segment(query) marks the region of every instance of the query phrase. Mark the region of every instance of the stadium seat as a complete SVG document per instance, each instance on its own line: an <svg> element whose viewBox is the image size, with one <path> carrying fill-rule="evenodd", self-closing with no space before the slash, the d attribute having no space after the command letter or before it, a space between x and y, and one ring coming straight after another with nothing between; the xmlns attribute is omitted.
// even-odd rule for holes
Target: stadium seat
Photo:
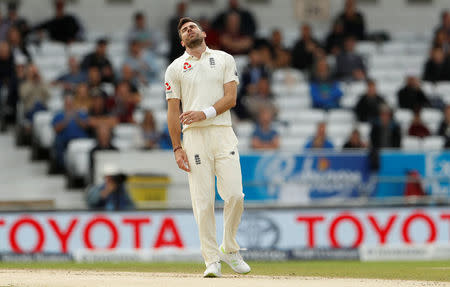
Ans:
<svg viewBox="0 0 450 287"><path fill-rule="evenodd" d="M54 131L52 125L51 127L51 122L53 118L54 113L50 111L40 111L35 114L33 120L33 137L37 142L38 145L44 148L49 148L52 146L54 139Z"/></svg>
<svg viewBox="0 0 450 287"><path fill-rule="evenodd" d="M131 140L138 138L141 132L139 125L133 124L120 124L116 126L115 127L113 133L114 134L114 138L126 139Z"/></svg>
<svg viewBox="0 0 450 287"><path fill-rule="evenodd" d="M314 123L305 123L299 122L297 123L291 123L290 127L289 128L289 135L295 137L309 137L314 135L318 126Z"/></svg>
<svg viewBox="0 0 450 287"><path fill-rule="evenodd" d="M305 81L305 77L301 71L291 68L287 68L283 69L279 69L274 71L272 76L272 80L274 84L291 84L300 83Z"/></svg>
<svg viewBox="0 0 450 287"><path fill-rule="evenodd" d="M298 120L302 123L316 123L321 122L326 120L326 114L327 113L322 110L316 109L303 109L305 110L300 110L296 111L298 114Z"/></svg>
<svg viewBox="0 0 450 287"><path fill-rule="evenodd" d="M280 146L281 150L286 151L295 152L299 152L303 150L304 145L305 145L308 138L306 137L282 137L280 140Z"/></svg>
<svg viewBox="0 0 450 287"><path fill-rule="evenodd" d="M405 136L402 140L401 144L401 148L406 151L418 151L422 149L422 143L420 138L411 136Z"/></svg>
<svg viewBox="0 0 450 287"><path fill-rule="evenodd" d="M327 134L331 139L338 138L348 138L353 128L353 123L349 122L330 122L326 130L327 130Z"/></svg>
<svg viewBox="0 0 450 287"><path fill-rule="evenodd" d="M439 151L443 149L445 144L445 140L443 137L439 136L431 136L423 139L423 147L424 151Z"/></svg>
<svg viewBox="0 0 450 287"><path fill-rule="evenodd" d="M84 178L86 183L88 179L89 174L89 170L90 161L89 156L90 152L94 147L97 142L93 139L84 138L86 139L75 139L69 142L65 155L65 162L67 171L71 177L80 177Z"/></svg>
<svg viewBox="0 0 450 287"><path fill-rule="evenodd" d="M277 95L274 99L276 105L282 112L282 110L295 109L297 110L302 109L307 109L311 107L311 99L309 95L307 96L300 95L296 96L289 96Z"/></svg>
<svg viewBox="0 0 450 287"><path fill-rule="evenodd" d="M397 121L400 125L404 133L406 132L410 125L413 117L413 113L409 110L405 109L399 109L395 111L395 115L394 116Z"/></svg>
<svg viewBox="0 0 450 287"><path fill-rule="evenodd" d="M332 110L328 111L328 113L327 120L329 124L339 122L349 123L353 123L354 119L354 114L352 110L340 109L334 109L336 110Z"/></svg>
<svg viewBox="0 0 450 287"><path fill-rule="evenodd" d="M367 56L370 55L375 54L377 50L377 46L374 42L364 41L359 41L356 46L355 50L359 53Z"/></svg>
<svg viewBox="0 0 450 287"><path fill-rule="evenodd" d="M251 150L251 138L250 136L244 137L246 136L240 136L242 137L238 137L238 148L240 153L246 152Z"/></svg>
<svg viewBox="0 0 450 287"><path fill-rule="evenodd" d="M436 93L442 96L445 96L450 95L450 82L438 82L436 85Z"/></svg>
<svg viewBox="0 0 450 287"><path fill-rule="evenodd" d="M421 112L421 117L424 123L428 125L431 125L435 123L439 125L443 118L443 114L440 110L428 108L424 108Z"/></svg>
<svg viewBox="0 0 450 287"><path fill-rule="evenodd" d="M238 137L250 137L252 134L255 128L255 124L253 122L249 121L242 121L234 125L235 130Z"/></svg>
<svg viewBox="0 0 450 287"><path fill-rule="evenodd" d="M369 141L370 137L371 127L372 126L368 123L359 122L357 127L360 133L361 139L365 141Z"/></svg>

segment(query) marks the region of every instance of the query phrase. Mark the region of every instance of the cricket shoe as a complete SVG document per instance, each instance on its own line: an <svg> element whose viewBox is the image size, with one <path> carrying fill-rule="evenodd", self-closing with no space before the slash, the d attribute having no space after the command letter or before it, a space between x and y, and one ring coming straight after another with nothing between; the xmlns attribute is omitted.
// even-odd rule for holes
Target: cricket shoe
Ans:
<svg viewBox="0 0 450 287"><path fill-rule="evenodd" d="M219 262L215 262L210 264L209 264L206 269L203 277L213 278L216 277L221 277L221 263Z"/></svg>
<svg viewBox="0 0 450 287"><path fill-rule="evenodd" d="M240 274L248 274L251 270L250 266L245 262L239 252L240 251L226 253L224 249L221 245L219 255L222 261L223 261L229 265L234 271Z"/></svg>

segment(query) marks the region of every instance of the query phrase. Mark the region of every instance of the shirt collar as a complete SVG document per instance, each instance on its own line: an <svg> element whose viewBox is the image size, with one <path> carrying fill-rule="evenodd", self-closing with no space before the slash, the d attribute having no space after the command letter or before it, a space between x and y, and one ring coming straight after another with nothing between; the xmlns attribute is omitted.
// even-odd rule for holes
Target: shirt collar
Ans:
<svg viewBox="0 0 450 287"><path fill-rule="evenodd" d="M187 53L187 51L185 51L183 55L183 59L186 60L191 59L189 58L193 58L195 57ZM206 49L202 55L205 54L211 54L212 52L212 50L208 47L206 47Z"/></svg>

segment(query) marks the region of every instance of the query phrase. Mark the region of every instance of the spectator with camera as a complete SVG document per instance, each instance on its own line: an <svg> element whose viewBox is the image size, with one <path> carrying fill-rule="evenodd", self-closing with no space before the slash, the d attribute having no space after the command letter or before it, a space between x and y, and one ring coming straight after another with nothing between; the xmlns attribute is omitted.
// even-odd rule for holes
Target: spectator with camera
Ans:
<svg viewBox="0 0 450 287"><path fill-rule="evenodd" d="M110 211L129 210L134 210L134 204L129 195L126 187L126 183L127 176L119 171L116 165L104 165L102 171L104 178L103 182L98 184L93 185L88 188L86 196L86 200L89 207L93 209Z"/></svg>

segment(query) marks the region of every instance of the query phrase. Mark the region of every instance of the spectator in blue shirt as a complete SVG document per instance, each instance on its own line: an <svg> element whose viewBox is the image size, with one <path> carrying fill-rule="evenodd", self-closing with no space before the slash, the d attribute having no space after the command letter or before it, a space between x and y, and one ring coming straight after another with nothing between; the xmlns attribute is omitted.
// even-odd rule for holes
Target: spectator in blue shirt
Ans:
<svg viewBox="0 0 450 287"><path fill-rule="evenodd" d="M88 136L86 130L88 127L88 115L86 111L82 110L76 110L72 96L66 96L64 99L64 110L57 113L52 120L52 125L56 134L54 144L54 158L56 161L57 168L60 170L64 168L64 153L69 142L74 139L81 138L87 138Z"/></svg>
<svg viewBox="0 0 450 287"><path fill-rule="evenodd" d="M89 187L86 196L87 203L90 208L109 211L120 210L130 210L134 209L134 205L129 195L125 185L126 175L119 172L118 168L112 165L105 165L102 170L104 178L104 182Z"/></svg>
<svg viewBox="0 0 450 287"><path fill-rule="evenodd" d="M319 122L317 126L317 130L315 135L308 141L304 148L305 149L333 149L334 147L331 141L327 139L326 132L326 123L324 122Z"/></svg>
<svg viewBox="0 0 450 287"><path fill-rule="evenodd" d="M339 103L340 99L343 95L342 91L340 89L338 82L336 81L330 76L329 69L326 59L322 59L317 62L315 70L311 78L310 88L310 92L312 99L314 109L315 108L325 109L326 110L340 107Z"/></svg>
<svg viewBox="0 0 450 287"><path fill-rule="evenodd" d="M63 74L57 78L54 82L54 84L61 85L62 85L65 90L74 90L77 85L81 83L87 82L88 78L86 73L83 71L81 71L79 63L77 59L73 56L71 56L68 60L68 66L69 70L67 73Z"/></svg>
<svg viewBox="0 0 450 287"><path fill-rule="evenodd" d="M266 150L271 149L278 149L280 145L279 135L277 131L272 127L273 113L273 109L269 107L262 107L259 112L258 122L252 135L252 142L251 144L253 149L262 149Z"/></svg>

